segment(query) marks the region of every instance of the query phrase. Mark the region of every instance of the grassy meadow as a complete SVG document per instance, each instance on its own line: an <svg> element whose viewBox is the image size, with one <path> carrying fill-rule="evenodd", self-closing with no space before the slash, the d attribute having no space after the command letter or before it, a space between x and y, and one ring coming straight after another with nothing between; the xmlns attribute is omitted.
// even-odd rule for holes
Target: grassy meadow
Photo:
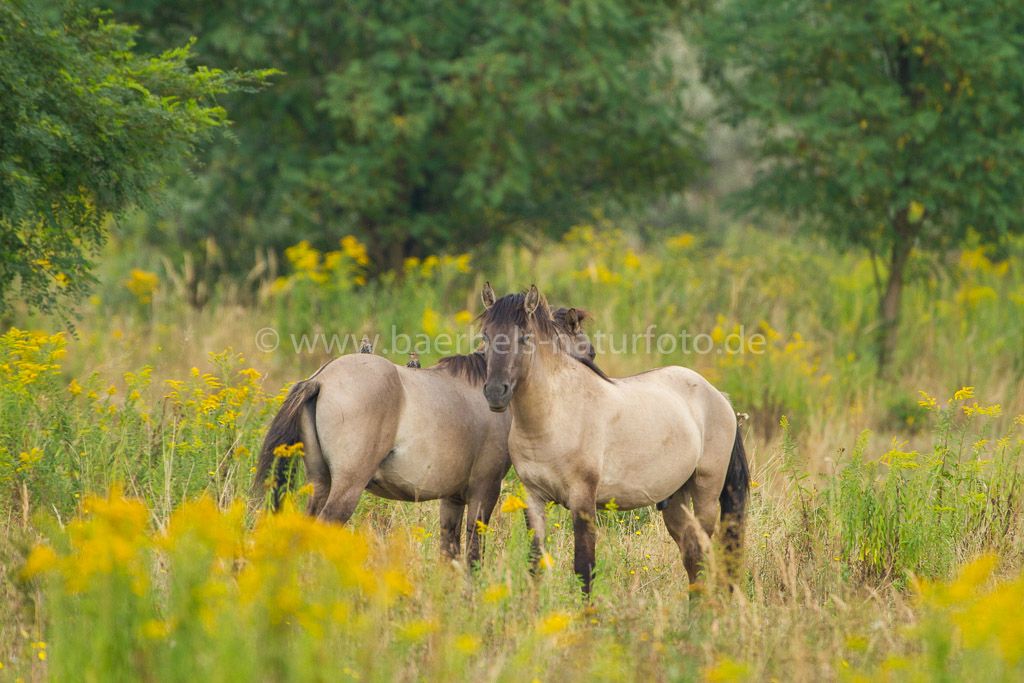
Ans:
<svg viewBox="0 0 1024 683"><path fill-rule="evenodd" d="M816 239L747 225L646 239L602 219L575 228L561 241L407 260L403 271L367 281L367 250L352 237L323 252L303 243L288 250L286 262L254 270L248 287L220 285L200 310L187 305L186 277L149 250L115 239L97 274L100 280L71 334L50 318L14 313L0 340L0 680L558 680L1020 680L1024 673L1024 343L1024 242L998 254L969 246L937 257L914 255L892 373L879 379L872 357L879 270L861 253L839 253ZM572 521L564 510L552 509L548 530L553 566L531 577L520 486L511 472L485 538L485 558L476 572L439 562L437 503L403 504L365 496L350 527L318 525L299 512L310 490L300 487L282 515L266 515L247 503L256 452L287 387L368 334L379 352L403 364L407 356L394 350L391 331L433 337L470 333L485 278L501 293L536 283L552 303L586 308L601 367L614 377L673 362L698 369L750 416L743 427L754 478L741 587L729 592L713 558L703 590L691 593L675 546L655 510L601 512L595 598L584 604L571 571ZM686 332L712 340L708 352L628 345L621 339L652 328L655 335ZM350 345L328 349L321 341L336 335ZM295 350L301 334L322 343ZM422 352L424 366L440 356Z"/></svg>

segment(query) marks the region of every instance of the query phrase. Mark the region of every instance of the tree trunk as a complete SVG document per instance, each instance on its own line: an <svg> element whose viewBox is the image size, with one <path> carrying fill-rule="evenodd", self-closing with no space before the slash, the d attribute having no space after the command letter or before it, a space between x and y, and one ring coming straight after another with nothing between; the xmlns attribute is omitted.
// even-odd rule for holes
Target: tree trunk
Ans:
<svg viewBox="0 0 1024 683"><path fill-rule="evenodd" d="M915 226L910 224L905 209L896 216L894 229L895 236L890 255L885 289L879 300L879 323L876 352L877 356L877 371L879 376L885 375L894 355L901 312L906 265L908 261L916 234Z"/></svg>

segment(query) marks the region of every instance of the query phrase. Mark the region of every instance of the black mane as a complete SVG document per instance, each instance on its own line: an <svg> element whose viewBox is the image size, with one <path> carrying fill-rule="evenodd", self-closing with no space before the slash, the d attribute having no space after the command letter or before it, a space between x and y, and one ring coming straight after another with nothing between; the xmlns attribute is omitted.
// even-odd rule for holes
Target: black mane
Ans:
<svg viewBox="0 0 1024 683"><path fill-rule="evenodd" d="M473 385L481 385L485 382L487 374L487 367L483 352L478 351L470 354L449 356L440 359L435 367L457 377L461 376Z"/></svg>
<svg viewBox="0 0 1024 683"><path fill-rule="evenodd" d="M526 293L514 293L503 296L499 299L480 316L483 324L512 324L524 330L531 325L550 343L554 343L555 347L571 358L582 364L609 383L614 382L592 360L567 353L558 342L558 335L564 331L555 321L545 300L541 297L538 308L532 317L527 315L525 308ZM584 320L590 315L584 313ZM568 309L559 309L560 312Z"/></svg>

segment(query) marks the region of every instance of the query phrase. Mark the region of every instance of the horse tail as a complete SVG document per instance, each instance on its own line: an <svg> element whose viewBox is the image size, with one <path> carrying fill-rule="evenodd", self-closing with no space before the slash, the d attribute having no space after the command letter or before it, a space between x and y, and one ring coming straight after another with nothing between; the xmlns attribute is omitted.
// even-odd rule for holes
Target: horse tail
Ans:
<svg viewBox="0 0 1024 683"><path fill-rule="evenodd" d="M260 501L270 489L270 508L276 512L280 507L285 491L291 487L297 466L296 457L278 457L274 451L279 447L302 442L305 454L309 457L322 457L315 425L315 413L316 401L321 388L318 380L311 378L294 385L270 425L259 455L253 486L253 497Z"/></svg>
<svg viewBox="0 0 1024 683"><path fill-rule="evenodd" d="M749 493L750 479L748 464L739 425L737 425L735 438L723 488L719 497L724 546L730 560L728 564L731 575L736 576L736 559L743 544L744 521Z"/></svg>

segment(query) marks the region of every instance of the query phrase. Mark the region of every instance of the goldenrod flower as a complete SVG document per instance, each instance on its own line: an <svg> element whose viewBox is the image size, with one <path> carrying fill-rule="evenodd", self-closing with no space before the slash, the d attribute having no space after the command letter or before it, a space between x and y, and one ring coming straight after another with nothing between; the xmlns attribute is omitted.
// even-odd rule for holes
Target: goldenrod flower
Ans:
<svg viewBox="0 0 1024 683"><path fill-rule="evenodd" d="M912 200L909 204L907 212L907 218L910 223L918 223L924 215L925 211L925 207L920 201Z"/></svg>
<svg viewBox="0 0 1024 683"><path fill-rule="evenodd" d="M153 295L159 284L159 277L154 273L136 268L131 270L128 278L123 281L124 286L134 295L140 304L148 304L152 302Z"/></svg>
<svg viewBox="0 0 1024 683"><path fill-rule="evenodd" d="M538 567L542 569L551 569L554 565L554 559L549 553L545 552L541 555L538 561Z"/></svg>
<svg viewBox="0 0 1024 683"><path fill-rule="evenodd" d="M304 451L303 442L299 441L292 444L281 444L276 447L273 452L273 455L278 458L303 457Z"/></svg>
<svg viewBox="0 0 1024 683"><path fill-rule="evenodd" d="M955 401L961 401L969 399L974 397L974 386L965 386L960 389L954 393L952 400Z"/></svg>
<svg viewBox="0 0 1024 683"><path fill-rule="evenodd" d="M539 621L537 625L537 631L540 635L549 636L557 634L565 630L570 626L572 619L570 615L564 612L554 612L549 614Z"/></svg>
<svg viewBox="0 0 1024 683"><path fill-rule="evenodd" d="M668 239L666 242L666 246L673 250L679 251L683 251L688 249L695 245L696 241L696 236L690 233L684 232Z"/></svg>
<svg viewBox="0 0 1024 683"><path fill-rule="evenodd" d="M440 325L440 316L438 312L428 306L424 311L422 316L421 325L424 333L432 337L438 333Z"/></svg>
<svg viewBox="0 0 1024 683"><path fill-rule="evenodd" d="M481 644L481 639L477 636L472 634L464 633L456 637L454 643L455 649L465 654L469 655L475 653L479 648Z"/></svg>
<svg viewBox="0 0 1024 683"><path fill-rule="evenodd" d="M527 509L527 504L519 497L515 495L509 495L502 504L501 509L501 513L512 513L521 510Z"/></svg>
<svg viewBox="0 0 1024 683"><path fill-rule="evenodd" d="M482 595L482 598L485 603L492 604L500 602L507 598L509 594L509 588L504 584L494 584L485 589Z"/></svg>
<svg viewBox="0 0 1024 683"><path fill-rule="evenodd" d="M50 546L40 544L32 548L26 561L20 572L20 577L24 580L29 580L49 571L56 567L58 563L58 557L56 553Z"/></svg>

